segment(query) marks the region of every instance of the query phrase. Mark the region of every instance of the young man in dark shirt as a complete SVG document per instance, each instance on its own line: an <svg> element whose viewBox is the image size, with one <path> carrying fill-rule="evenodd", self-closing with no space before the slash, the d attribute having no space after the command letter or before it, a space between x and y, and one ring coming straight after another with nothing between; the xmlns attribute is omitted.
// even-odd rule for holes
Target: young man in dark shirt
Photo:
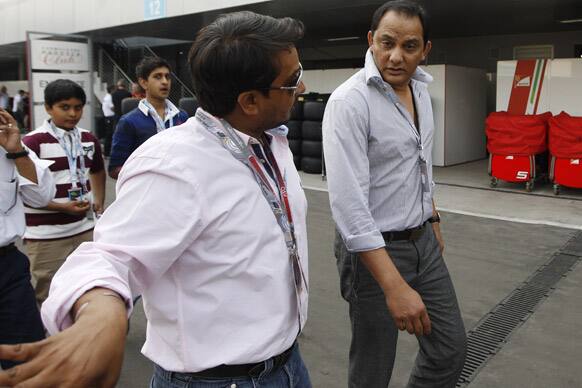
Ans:
<svg viewBox="0 0 582 388"><path fill-rule="evenodd" d="M188 118L187 113L177 108L168 98L171 88L171 75L170 66L164 59L157 57L146 57L136 66L136 74L139 84L145 91L146 97L140 101L138 107L122 116L117 125L113 138L110 163L108 168L110 176L116 180L124 163L134 151L150 137L167 128L184 123Z"/></svg>

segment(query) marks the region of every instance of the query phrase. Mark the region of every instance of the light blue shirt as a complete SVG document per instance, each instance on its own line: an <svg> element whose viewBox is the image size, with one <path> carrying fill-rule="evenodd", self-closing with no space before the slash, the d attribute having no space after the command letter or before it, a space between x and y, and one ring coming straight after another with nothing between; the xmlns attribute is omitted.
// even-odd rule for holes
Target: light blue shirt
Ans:
<svg viewBox="0 0 582 388"><path fill-rule="evenodd" d="M419 226L431 216L433 211L432 150L434 126L431 102L426 86L433 78L418 67L411 80L420 130L420 136L414 124L414 120L399 99L390 85L383 80L370 51L367 51L364 67L334 91L327 104L323 120L323 143L332 215L338 229L348 249L353 252L368 251L386 246L381 231L400 231ZM423 185L422 160L426 161L426 176Z"/></svg>

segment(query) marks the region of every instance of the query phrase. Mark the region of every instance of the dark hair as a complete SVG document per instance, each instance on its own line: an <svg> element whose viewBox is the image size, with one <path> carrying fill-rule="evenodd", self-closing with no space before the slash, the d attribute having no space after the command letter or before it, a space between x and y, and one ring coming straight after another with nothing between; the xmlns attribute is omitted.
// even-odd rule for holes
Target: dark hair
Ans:
<svg viewBox="0 0 582 388"><path fill-rule="evenodd" d="M199 31L188 56L194 90L201 107L213 115L222 116L231 112L234 108L239 94L251 90L262 90L266 94L264 88L268 88L279 74L280 66L276 60L276 55L283 50L290 49L304 34L303 22L287 17L279 19L246 11L222 15L212 23Z"/></svg>
<svg viewBox="0 0 582 388"><path fill-rule="evenodd" d="M107 88L107 92L110 93L111 93L115 90L116 86L114 85L109 85Z"/></svg>
<svg viewBox="0 0 582 388"><path fill-rule="evenodd" d="M429 41L429 30L428 15L423 7L419 4L410 0L393 0L385 3L374 12L371 25L371 32L374 33L378 27L384 15L390 11L405 15L412 18L417 16L420 20L423 31L423 35L424 45Z"/></svg>
<svg viewBox="0 0 582 388"><path fill-rule="evenodd" d="M51 107L60 101L67 100L71 98L78 98L84 106L86 102L86 95L82 87L75 82L67 79L57 79L57 80L50 82L46 87L44 91L44 100L45 104Z"/></svg>
<svg viewBox="0 0 582 388"><path fill-rule="evenodd" d="M136 75L138 79L143 78L141 79L147 80L151 73L156 69L161 67L165 67L170 70L171 68L169 64L165 59L158 57L150 56L146 56L140 60L136 67Z"/></svg>

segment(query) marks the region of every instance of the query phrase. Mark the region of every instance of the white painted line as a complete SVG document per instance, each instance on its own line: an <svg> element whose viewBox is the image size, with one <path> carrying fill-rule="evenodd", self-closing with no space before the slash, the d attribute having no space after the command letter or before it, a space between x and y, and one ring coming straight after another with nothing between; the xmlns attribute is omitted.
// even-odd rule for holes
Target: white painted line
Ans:
<svg viewBox="0 0 582 388"><path fill-rule="evenodd" d="M317 187L313 186L303 186L303 189L306 190L310 190L324 192L328 192L328 189L324 188Z"/></svg>
<svg viewBox="0 0 582 388"><path fill-rule="evenodd" d="M562 223L543 220L523 219L523 218L499 216L482 213L472 212L454 209L445 208L437 206L437 210L445 212L464 215L477 217L497 220L527 224L542 225L578 230L582 230L582 225L578 225ZM328 192L329 189L312 186L303 186L303 190L310 190L322 192Z"/></svg>
<svg viewBox="0 0 582 388"><path fill-rule="evenodd" d="M436 206L439 211L457 214L491 219L505 221L521 223L527 224L544 225L578 230L582 230L582 225L566 224L564 223L541 220L526 219L513 217L509 217L499 216L481 213L471 212L453 209L444 208Z"/></svg>

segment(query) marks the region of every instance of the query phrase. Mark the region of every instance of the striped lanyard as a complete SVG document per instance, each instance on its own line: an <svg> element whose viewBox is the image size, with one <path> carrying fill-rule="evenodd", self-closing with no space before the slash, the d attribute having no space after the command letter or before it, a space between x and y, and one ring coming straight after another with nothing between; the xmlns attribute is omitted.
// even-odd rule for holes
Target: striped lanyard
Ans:
<svg viewBox="0 0 582 388"><path fill-rule="evenodd" d="M87 179L85 175L85 168L86 168L81 139L81 135L79 129L76 127L69 131L68 131L66 136L69 137L69 143L65 138L65 134L60 132L64 130L59 131L51 119L50 121L50 125L54 136L58 141L64 152L67 158L71 180L72 187L77 189L79 182L84 193L88 193L87 186ZM79 167L77 161L77 160L79 160Z"/></svg>
<svg viewBox="0 0 582 388"><path fill-rule="evenodd" d="M147 108L150 115L154 120L156 124L156 128L158 133L166 129L165 122L159 115L157 111L156 110L147 99L143 99L142 101L145 107ZM166 100L165 111L166 117L169 113L169 111L167 101ZM169 127L173 127L173 117L169 118L170 123Z"/></svg>
<svg viewBox="0 0 582 388"><path fill-rule="evenodd" d="M264 196L271 208L284 235L287 248L292 266L297 303L299 326L300 330L306 318L302 313L302 304L308 291L307 281L303 270L298 252L294 226L285 182L273 154L268 146L264 147L266 156L274 172L279 193L274 192L256 157L235 132L228 122L213 117L198 109L195 116L207 130L218 138L223 146L231 153L233 157L245 165L252 171L256 181L259 185Z"/></svg>

